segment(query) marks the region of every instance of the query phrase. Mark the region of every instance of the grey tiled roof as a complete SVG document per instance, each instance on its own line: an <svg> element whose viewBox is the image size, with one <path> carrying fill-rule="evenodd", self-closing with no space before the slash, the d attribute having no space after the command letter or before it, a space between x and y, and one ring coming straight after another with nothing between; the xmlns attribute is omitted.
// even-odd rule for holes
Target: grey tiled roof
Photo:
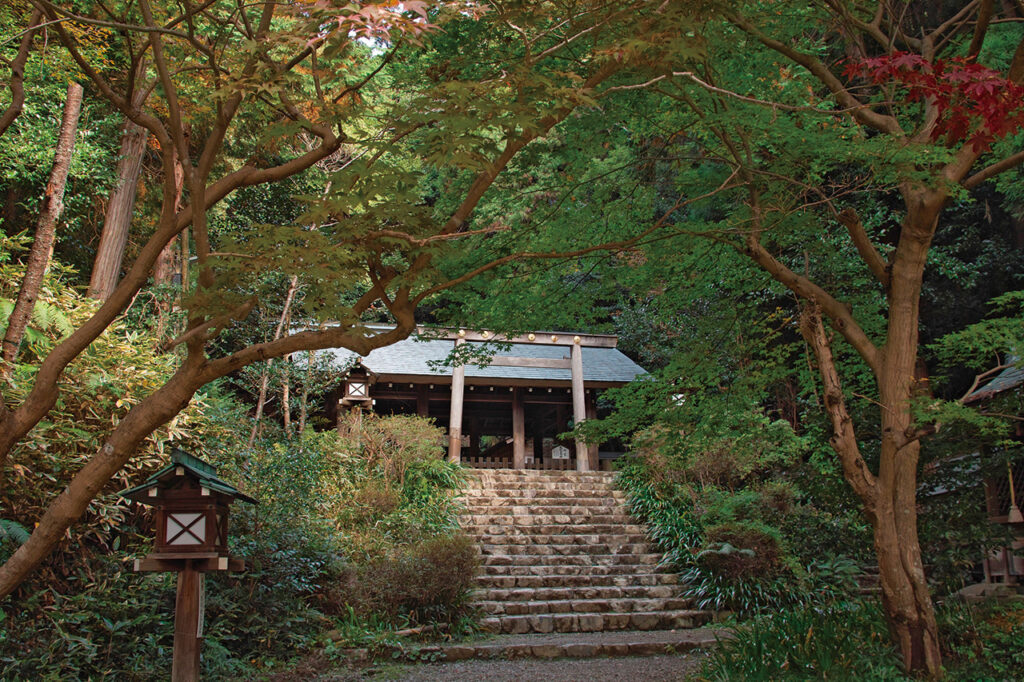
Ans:
<svg viewBox="0 0 1024 682"><path fill-rule="evenodd" d="M421 340L414 336L395 344L374 350L361 361L364 366L376 375L451 376L451 367L431 367L430 361L443 362L453 348L454 342L450 340ZM582 357L585 382L626 383L647 372L615 348L583 347ZM490 365L486 367L467 365L465 372L466 378L482 378L557 381L572 382L569 369L502 366ZM571 349L567 346L524 344L512 344L509 350L499 350L493 355L534 358L564 358L569 356ZM351 361L355 354L345 349L332 349L336 364L343 366ZM468 341L469 346L483 345Z"/></svg>
<svg viewBox="0 0 1024 682"><path fill-rule="evenodd" d="M1018 360L1016 365L1007 368L1002 371L986 384L969 395L963 402L970 403L989 398L1001 392L1020 386L1024 383L1024 363Z"/></svg>

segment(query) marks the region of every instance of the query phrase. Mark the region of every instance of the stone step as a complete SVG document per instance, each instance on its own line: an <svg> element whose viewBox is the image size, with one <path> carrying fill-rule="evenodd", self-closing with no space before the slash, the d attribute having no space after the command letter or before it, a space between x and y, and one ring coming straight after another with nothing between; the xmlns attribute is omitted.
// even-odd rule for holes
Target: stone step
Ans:
<svg viewBox="0 0 1024 682"><path fill-rule="evenodd" d="M525 505L466 505L466 514L470 516L492 515L497 516L514 516L518 518L525 516L544 516L567 515L576 520L583 520L595 516L606 516L610 514L621 516L627 512L619 505L578 505L570 499L563 502Z"/></svg>
<svg viewBox="0 0 1024 682"><path fill-rule="evenodd" d="M527 493L531 491L536 492L549 492L555 494L578 494L582 496L612 496L618 489L611 483L596 482L546 481L538 481L534 482L514 480L494 481L475 484L471 483L467 485L467 489L482 493L490 492L498 496L503 496L516 491Z"/></svg>
<svg viewBox="0 0 1024 682"><path fill-rule="evenodd" d="M564 547L574 546L585 547L620 547L630 544L647 544L647 539L643 533L631 533L633 534L582 535L509 534L482 534L474 536L474 540L481 546L509 548L508 553L529 553L531 547L543 547L547 546Z"/></svg>
<svg viewBox="0 0 1024 682"><path fill-rule="evenodd" d="M485 555L481 557L481 565L486 569L501 567L563 567L568 566L597 568L607 566L646 566L657 565L663 556L657 553L625 554L595 554L591 555L583 554L553 555L515 555L501 554Z"/></svg>
<svg viewBox="0 0 1024 682"><path fill-rule="evenodd" d="M516 495L501 494L493 488L483 488L469 487L464 492L464 497L473 501L484 500L492 500L519 499L524 500L527 504L534 500L549 498L560 499L569 497L577 499L589 499L612 500L624 502L628 499L622 491L615 489L596 495L582 495L580 490L575 490L525 488L516 492Z"/></svg>
<svg viewBox="0 0 1024 682"><path fill-rule="evenodd" d="M484 575L491 576L576 576L585 575L594 576L639 575L662 572L655 564L632 564L598 565L587 564L573 565L525 565L521 566L505 565L483 565L482 570Z"/></svg>
<svg viewBox="0 0 1024 682"><path fill-rule="evenodd" d="M467 517L462 517L462 531L474 537L481 537L487 535L524 535L558 537L631 534L643 536L645 531L641 526L633 524L611 523L599 523L591 519L586 523L561 523L526 525L515 525L508 523L495 524L467 522Z"/></svg>
<svg viewBox="0 0 1024 682"><path fill-rule="evenodd" d="M510 589L527 588L542 588L623 587L670 585L678 585L678 576L673 573L644 573L600 575L589 573L581 575L482 575L475 577L478 587L487 589L492 588Z"/></svg>
<svg viewBox="0 0 1024 682"><path fill-rule="evenodd" d="M546 496L533 498L519 497L497 497L493 498L471 497L463 499L463 508L468 511L478 509L517 508L538 506L577 507L623 509L622 503L612 498L598 497L574 497L570 496L552 497Z"/></svg>
<svg viewBox="0 0 1024 682"><path fill-rule="evenodd" d="M665 599L678 597L679 589L678 585L620 586L527 588L514 588L510 589L494 588L476 590L472 596L477 603L489 601L516 602L524 602L581 599L637 599L656 598Z"/></svg>
<svg viewBox="0 0 1024 682"><path fill-rule="evenodd" d="M511 635L500 635L482 643L464 643L422 648L416 652L419 657L436 654L439 661L459 661L473 659L529 659L580 658L635 656L650 656L682 653L693 649L714 647L720 637L729 636L725 630L710 627L687 630L649 631L638 633L625 631L611 632Z"/></svg>
<svg viewBox="0 0 1024 682"><path fill-rule="evenodd" d="M471 478L515 477L526 479L541 479L560 478L583 479L602 478L613 480L617 476L616 472L604 471L595 471L583 472L572 470L539 470L523 469L497 468L495 469L473 469L470 473Z"/></svg>
<svg viewBox="0 0 1024 682"><path fill-rule="evenodd" d="M486 641L422 646L395 645L379 647L371 650L364 648L342 649L345 659L354 662L381 660L391 663L398 661L421 664L423 660L453 662L472 660L519 660L532 659L545 660L561 658L580 659L619 657L637 657L675 655L697 649L713 648L719 641L731 637L728 630L709 626L687 630L653 630L641 632L622 631L559 633L490 636Z"/></svg>
<svg viewBox="0 0 1024 682"><path fill-rule="evenodd" d="M468 525L544 526L552 525L565 526L576 526L582 523L598 525L624 525L632 523L629 515L624 513L572 515L568 514L526 514L515 516L509 514L487 513L485 514L464 514L461 519Z"/></svg>
<svg viewBox="0 0 1024 682"><path fill-rule="evenodd" d="M481 556L529 556L536 555L540 556L571 555L635 555L652 553L651 545L646 542L625 542L621 543L607 542L596 542L592 544L490 544L482 543L478 544Z"/></svg>
<svg viewBox="0 0 1024 682"><path fill-rule="evenodd" d="M574 613L494 616L481 619L480 626L483 631L495 633L518 634L533 632L543 633L558 632L590 632L616 630L645 630L694 628L709 622L712 616L711 612L688 609L684 610L662 611L639 613Z"/></svg>
<svg viewBox="0 0 1024 682"><path fill-rule="evenodd" d="M563 600L523 601L481 601L473 604L485 613L491 615L525 615L565 613L628 613L670 611L677 611L693 608L692 600L679 598L590 599L575 599Z"/></svg>

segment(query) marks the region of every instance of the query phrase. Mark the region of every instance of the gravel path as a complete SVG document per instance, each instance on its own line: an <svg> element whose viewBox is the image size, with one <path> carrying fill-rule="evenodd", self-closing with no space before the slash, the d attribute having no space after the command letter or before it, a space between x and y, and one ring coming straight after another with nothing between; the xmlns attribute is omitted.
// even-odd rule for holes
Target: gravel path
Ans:
<svg viewBox="0 0 1024 682"><path fill-rule="evenodd" d="M472 660L447 663L412 665L391 665L365 671L366 679L402 682L485 682L575 682L677 682L699 670L704 654L696 652L685 655L613 658L502 661L498 660Z"/></svg>

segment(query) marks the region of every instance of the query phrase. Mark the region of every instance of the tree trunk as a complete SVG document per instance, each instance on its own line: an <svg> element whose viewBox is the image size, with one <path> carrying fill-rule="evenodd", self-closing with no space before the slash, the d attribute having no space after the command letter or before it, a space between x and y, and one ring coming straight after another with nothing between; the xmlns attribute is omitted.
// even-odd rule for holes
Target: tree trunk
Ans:
<svg viewBox="0 0 1024 682"><path fill-rule="evenodd" d="M99 244L91 275L88 296L105 301L113 291L119 279L122 261L130 230L143 156L146 146L148 131L127 118L122 128L120 155L116 170L117 184L110 197ZM133 100L133 106L140 106L145 89L141 87Z"/></svg>
<svg viewBox="0 0 1024 682"><path fill-rule="evenodd" d="M171 239L165 246L154 265L153 275L154 285L167 285L171 283L174 274L175 256L177 239ZM181 160L175 152L174 174L175 194L174 200L175 212L180 212L182 198L184 186L184 170ZM182 290L188 285L184 278L181 283Z"/></svg>
<svg viewBox="0 0 1024 682"><path fill-rule="evenodd" d="M308 403L309 389L312 377L313 364L315 356L314 350L307 353L307 363L306 374L301 395L298 428L298 434L303 435L306 426L308 410Z"/></svg>
<svg viewBox="0 0 1024 682"><path fill-rule="evenodd" d="M249 448L254 444L258 433L266 400L266 396L269 384L269 376L270 360L265 363L261 378L261 384L253 426L248 443ZM297 276L293 276L289 284L283 310L274 334L274 340L280 338L289 314L290 308L297 286Z"/></svg>
<svg viewBox="0 0 1024 682"><path fill-rule="evenodd" d="M9 88L11 93L11 99L10 103L0 116L0 135L2 135L9 126L21 114L24 102L24 70L32 45L32 41L42 17L42 12L38 9L34 9L29 20L29 27L22 37L17 54L9 64L10 68Z"/></svg>
<svg viewBox="0 0 1024 682"><path fill-rule="evenodd" d="M290 356L286 355L282 359L282 409L283 427L286 435L290 433L291 427L290 390L290 384L288 364L290 361Z"/></svg>
<svg viewBox="0 0 1024 682"><path fill-rule="evenodd" d="M6 375L18 352L53 251L56 224L63 209L63 198L73 150L84 89L73 81L69 86L53 165L47 186L32 248L29 255L25 273L15 306L8 321L8 327L2 342L2 358L4 362L0 363L0 376Z"/></svg>
<svg viewBox="0 0 1024 682"><path fill-rule="evenodd" d="M912 398L920 392L917 379L921 290L928 252L946 196L944 192L904 187L903 192L907 212L892 262L889 291L889 315L882 367L878 377L882 432L879 472L880 491L875 510L874 529L884 606L891 634L900 651L907 671L922 671L933 677L941 676L941 653L934 610L924 571L918 535L916 494L920 441L912 411Z"/></svg>

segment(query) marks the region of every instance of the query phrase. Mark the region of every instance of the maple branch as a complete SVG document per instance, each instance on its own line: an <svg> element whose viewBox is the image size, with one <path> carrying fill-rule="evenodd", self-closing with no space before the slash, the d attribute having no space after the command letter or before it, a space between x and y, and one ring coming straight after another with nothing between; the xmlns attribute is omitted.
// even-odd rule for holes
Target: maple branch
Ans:
<svg viewBox="0 0 1024 682"><path fill-rule="evenodd" d="M686 77L706 90L728 96L745 102L768 107L777 110L796 112L810 112L831 115L850 113L876 105L872 104L860 104L856 106L843 109L824 109L803 105L790 105L743 95L733 91L716 86L701 79L692 72L673 72L672 76ZM656 82L665 76L661 76L639 86L620 86L620 88L639 87Z"/></svg>
<svg viewBox="0 0 1024 682"><path fill-rule="evenodd" d="M868 22L861 19L849 10L846 3L838 0L829 0L825 3L831 8L833 12L838 14L850 24L869 36L888 53L892 53L894 46L894 40L882 30L881 25L885 3L879 3L872 21ZM907 36L900 31L897 24L894 36L899 36L900 40L915 49L919 49L921 40Z"/></svg>
<svg viewBox="0 0 1024 682"><path fill-rule="evenodd" d="M967 400L975 391L981 382L992 375L1016 365L1016 363L1011 362L1009 363L1002 363L975 376L971 386L957 402L963 404L967 404Z"/></svg>
<svg viewBox="0 0 1024 682"><path fill-rule="evenodd" d="M210 331L222 329L233 320L241 320L245 318L256 304L256 299L252 298L241 304L229 312L211 319L204 323L188 330L174 339L166 342L160 346L160 350L166 352L183 343L187 343L196 340L206 341L214 335Z"/></svg>
<svg viewBox="0 0 1024 682"><path fill-rule="evenodd" d="M970 0L964 7L926 36L923 42L922 56L930 60L934 58L967 22L967 18L977 5L979 0ZM943 35L948 31L948 35Z"/></svg>
<svg viewBox="0 0 1024 682"><path fill-rule="evenodd" d="M11 74L8 87L11 93L11 102L0 117L0 136L21 113L25 99L24 90L24 69L27 62L35 32L40 28L40 21L43 13L38 9L33 9L29 21L29 28L23 33L17 54L9 64Z"/></svg>
<svg viewBox="0 0 1024 682"><path fill-rule="evenodd" d="M838 455L846 479L857 494L865 503L867 510L871 512L877 493L877 478L871 473L860 452L851 416L847 407L830 342L821 318L821 311L816 305L809 303L804 306L800 316L800 331L805 340L811 347L818 364L819 373L823 382L825 408L832 425L833 434L829 442Z"/></svg>
<svg viewBox="0 0 1024 682"><path fill-rule="evenodd" d="M973 59L977 57L982 47L991 20L993 15L993 0L981 0L976 22L974 33L966 55L968 59Z"/></svg>
<svg viewBox="0 0 1024 682"><path fill-rule="evenodd" d="M883 258L870 239L856 211L851 208L846 208L836 215L837 220L844 225L861 257L875 277L881 284L886 291L889 289L890 279L888 268Z"/></svg>
<svg viewBox="0 0 1024 682"><path fill-rule="evenodd" d="M966 189L972 189L989 179L997 175L1020 165L1024 162L1024 149L997 162L993 163L972 175L961 183Z"/></svg>
<svg viewBox="0 0 1024 682"><path fill-rule="evenodd" d="M638 234L628 239L602 243L570 251L556 252L523 252L507 255L493 260L449 281L428 288L413 298L413 302L417 304L429 296L456 286L507 263L528 260L550 260L574 258L600 251L619 251L634 246L653 233L665 226L671 217L678 209L710 197L732 187L732 181L740 171L735 170L717 188L699 196L683 200L679 199L650 226Z"/></svg>
<svg viewBox="0 0 1024 682"><path fill-rule="evenodd" d="M841 106L850 110L855 120L878 131L902 137L905 133L894 116L878 113L867 107L853 95L849 91L828 67L816 57L802 52L785 43L768 36L741 15L727 13L726 18L739 28L769 48L785 56L804 67L824 85L828 88Z"/></svg>

